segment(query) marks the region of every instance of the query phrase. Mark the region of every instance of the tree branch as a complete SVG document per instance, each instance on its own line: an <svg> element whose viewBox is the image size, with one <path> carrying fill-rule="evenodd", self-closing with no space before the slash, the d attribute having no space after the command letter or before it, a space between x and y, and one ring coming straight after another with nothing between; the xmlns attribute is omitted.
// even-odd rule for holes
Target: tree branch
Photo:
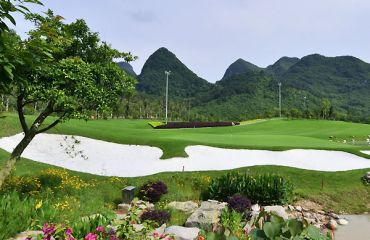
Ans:
<svg viewBox="0 0 370 240"><path fill-rule="evenodd" d="M17 97L17 108L19 120L21 124L23 130L25 134L28 134L29 130L28 126L25 119L23 108L23 102L24 96L25 95L21 94Z"/></svg>
<svg viewBox="0 0 370 240"><path fill-rule="evenodd" d="M49 115L53 113L54 101L49 101L46 107L45 108L39 115L35 120L32 125L30 131L36 134L37 134L38 130L38 129L44 121Z"/></svg>
<svg viewBox="0 0 370 240"><path fill-rule="evenodd" d="M60 123L61 119L65 116L66 113L65 113L61 116L51 124L48 126L44 128L37 131L36 134L42 133L45 132L54 127L59 123Z"/></svg>

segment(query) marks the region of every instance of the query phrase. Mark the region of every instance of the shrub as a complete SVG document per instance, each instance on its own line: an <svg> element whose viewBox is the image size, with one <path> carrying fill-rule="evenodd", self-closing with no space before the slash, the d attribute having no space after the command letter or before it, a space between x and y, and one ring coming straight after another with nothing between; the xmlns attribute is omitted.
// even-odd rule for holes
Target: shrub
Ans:
<svg viewBox="0 0 370 240"><path fill-rule="evenodd" d="M150 221L154 222L160 226L166 223L170 220L170 215L167 211L163 210L154 210L152 211L148 211L143 213L141 217L141 221L143 222L146 221Z"/></svg>
<svg viewBox="0 0 370 240"><path fill-rule="evenodd" d="M293 188L292 184L279 175L259 175L255 176L233 172L227 174L212 180L210 185L207 190L207 192L203 195L205 198L209 198L221 201L227 201L230 196L237 194L241 194L248 197L252 203L258 203L264 205L274 205L285 204L292 200L293 194Z"/></svg>
<svg viewBox="0 0 370 240"><path fill-rule="evenodd" d="M237 194L228 199L228 205L230 208L230 209L234 210L239 213L244 213L246 210L251 208L251 201L246 197L239 194Z"/></svg>
<svg viewBox="0 0 370 240"><path fill-rule="evenodd" d="M148 182L141 187L139 191L139 198L151 202L158 202L163 194L166 194L168 190L167 187L167 185L161 181L157 181L155 182Z"/></svg>
<svg viewBox="0 0 370 240"><path fill-rule="evenodd" d="M159 125L153 128L160 129L165 129L184 128L194 128L213 127L222 127L229 126L240 125L240 123L238 122L170 122L166 124Z"/></svg>
<svg viewBox="0 0 370 240"><path fill-rule="evenodd" d="M52 189L54 189L58 187L62 184L62 178L61 176L44 173L38 177L38 178L40 182L42 187L48 187Z"/></svg>
<svg viewBox="0 0 370 240"><path fill-rule="evenodd" d="M39 192L41 188L41 184L38 178L33 176L12 176L8 178L7 178L2 187L2 192L10 192L14 191L14 190L23 195L27 195L31 194L31 195Z"/></svg>

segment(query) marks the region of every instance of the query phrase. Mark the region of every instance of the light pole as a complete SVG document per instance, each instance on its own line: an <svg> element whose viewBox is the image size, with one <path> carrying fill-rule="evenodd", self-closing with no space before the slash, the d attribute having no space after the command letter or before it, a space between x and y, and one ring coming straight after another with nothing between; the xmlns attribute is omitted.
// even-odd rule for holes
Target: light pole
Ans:
<svg viewBox="0 0 370 240"><path fill-rule="evenodd" d="M168 122L168 82L169 76L171 73L171 71L165 71L166 77L166 106L165 119L167 125Z"/></svg>
<svg viewBox="0 0 370 240"><path fill-rule="evenodd" d="M282 103L281 100L281 89L282 83L280 82L278 83L279 89L279 115L281 119L282 115L282 111L281 106L282 108L281 103Z"/></svg>

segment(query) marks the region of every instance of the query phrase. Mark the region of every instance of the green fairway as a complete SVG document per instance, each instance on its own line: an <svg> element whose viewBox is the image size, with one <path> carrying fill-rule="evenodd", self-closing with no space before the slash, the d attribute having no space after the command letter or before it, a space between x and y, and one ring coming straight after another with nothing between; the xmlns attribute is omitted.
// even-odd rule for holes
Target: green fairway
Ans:
<svg viewBox="0 0 370 240"><path fill-rule="evenodd" d="M231 127L208 128L196 129L154 129L148 125L148 121L142 120L96 120L92 121L72 120L62 124L51 130L50 132L64 134L77 135L119 143L156 146L162 149L165 154L161 157L165 159L177 156L187 156L184 150L187 145L204 145L229 148L284 150L297 148L304 149L315 149L338 150L350 152L370 159L370 156L360 152L360 150L370 150L369 144L351 144L353 138L358 142L364 142L370 133L370 125L335 121L313 120L275 120L262 121L257 123ZM7 117L0 119L0 126L6 126L0 128L0 136L10 135L19 131L16 115L11 115ZM342 143L344 139L348 143ZM331 141L330 137L334 137Z"/></svg>
<svg viewBox="0 0 370 240"><path fill-rule="evenodd" d="M72 120L57 127L51 132L78 135L121 143L150 145L162 148L166 152L164 157L179 156L184 155L185 145L200 144L215 146L237 148L285 149L294 148L309 148L342 150L358 154L361 149L370 149L369 147L333 142L328 141L330 136L343 139L355 138L364 139L370 132L370 125L339 122L307 120L272 120L243 126L216 128L196 129L158 130L153 129L143 120L101 120L85 122L85 121ZM310 199L323 205L325 209L353 213L358 213L370 210L370 188L363 185L360 179L369 169L333 173L302 170L293 168L272 166L256 166L233 171L256 173L278 173L289 179L294 185L297 198ZM125 184L137 186L150 179L161 179L169 185L169 194L165 196L164 201L198 200L200 196L204 179L208 176L215 177L228 171L212 171L207 172L163 173L151 176L134 178L124 178ZM99 209L102 205L114 202L120 195L121 184L112 185L109 177L102 177L82 173L72 172L73 175L77 175L89 181L98 181L95 187L89 190L89 202L85 204L91 207L91 212ZM23 159L18 163L14 175L38 175L42 170L53 166ZM16 116L11 115L6 118L0 118L0 136L6 136L14 134L20 131ZM0 149L0 166L8 159L9 154Z"/></svg>

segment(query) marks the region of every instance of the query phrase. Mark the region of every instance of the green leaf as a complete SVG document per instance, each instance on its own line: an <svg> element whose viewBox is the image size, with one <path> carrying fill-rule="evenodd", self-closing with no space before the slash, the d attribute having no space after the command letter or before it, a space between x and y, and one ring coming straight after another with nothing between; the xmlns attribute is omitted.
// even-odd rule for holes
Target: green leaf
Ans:
<svg viewBox="0 0 370 240"><path fill-rule="evenodd" d="M249 234L249 236L251 239L252 240L266 240L266 236L263 230L257 229L252 229Z"/></svg>
<svg viewBox="0 0 370 240"><path fill-rule="evenodd" d="M267 237L269 237L271 239L275 239L275 237L279 236L281 232L281 225L277 223L274 223L268 222L264 224L263 229Z"/></svg>
<svg viewBox="0 0 370 240"><path fill-rule="evenodd" d="M296 236L301 234L303 230L303 226L302 222L299 221L295 219L292 219L288 221L288 227L291 234L291 236Z"/></svg>
<svg viewBox="0 0 370 240"><path fill-rule="evenodd" d="M8 75L9 78L12 79L14 78L14 76L12 72L13 72L11 67L8 65L4 65L3 68Z"/></svg>
<svg viewBox="0 0 370 240"><path fill-rule="evenodd" d="M307 229L308 235L308 236L312 238L312 240L319 240L321 237L320 230L317 228L311 225L310 226L309 225Z"/></svg>

